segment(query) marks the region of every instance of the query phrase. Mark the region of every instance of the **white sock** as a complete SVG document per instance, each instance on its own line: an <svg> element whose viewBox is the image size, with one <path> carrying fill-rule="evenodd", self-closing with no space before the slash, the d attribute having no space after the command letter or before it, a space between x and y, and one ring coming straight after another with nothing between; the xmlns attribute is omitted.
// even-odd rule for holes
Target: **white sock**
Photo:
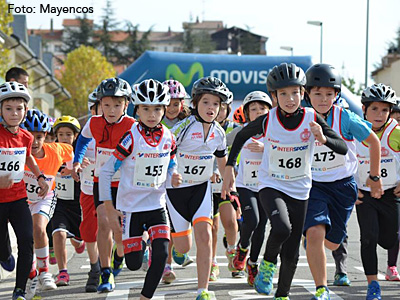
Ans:
<svg viewBox="0 0 400 300"><path fill-rule="evenodd" d="M230 252L236 248L235 245L228 245L227 247L227 251Z"/></svg>

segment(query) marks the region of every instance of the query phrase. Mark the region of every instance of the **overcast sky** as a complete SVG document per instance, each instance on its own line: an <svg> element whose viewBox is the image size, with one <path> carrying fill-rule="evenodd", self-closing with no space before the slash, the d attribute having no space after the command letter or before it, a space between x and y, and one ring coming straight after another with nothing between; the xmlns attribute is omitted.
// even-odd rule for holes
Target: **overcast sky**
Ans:
<svg viewBox="0 0 400 300"><path fill-rule="evenodd" d="M336 0L332 1L320 0L213 0L167 0L140 1L114 0L112 2L116 18L123 23L126 19L140 26L140 30L146 30L154 24L153 31L166 31L170 25L173 31L182 31L182 22L189 21L191 15L194 21L197 16L202 20L220 20L229 27L236 26L246 29L247 25L255 33L268 37L267 48L268 55L290 55L290 52L280 49L281 45L294 47L294 55L312 55L314 62L319 62L320 56L320 27L308 25L307 21L323 21L323 62L332 64L339 69L344 68L344 75L354 77L357 82L364 83L365 69L366 15L367 0ZM388 43L396 38L396 32L400 25L400 0L370 0L369 45L369 73L374 69L373 65L381 61L381 57L385 55ZM58 6L66 5L75 7L82 6L92 6L95 12L88 16L97 22L102 14L106 1L82 0L42 0L38 1L26 0L7 0L17 6L28 5L36 7L36 14L27 14L28 28L40 29L48 29L50 25L50 19L53 18L55 28L61 28L63 18L75 18L74 14L60 14L59 16L50 14L39 14L39 4Z"/></svg>

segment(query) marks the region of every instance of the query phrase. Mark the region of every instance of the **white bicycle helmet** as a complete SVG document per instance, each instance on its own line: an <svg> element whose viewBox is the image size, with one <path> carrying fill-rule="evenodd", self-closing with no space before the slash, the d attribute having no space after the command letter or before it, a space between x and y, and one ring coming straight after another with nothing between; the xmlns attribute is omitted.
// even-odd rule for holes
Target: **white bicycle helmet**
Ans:
<svg viewBox="0 0 400 300"><path fill-rule="evenodd" d="M378 83L364 89L362 93L361 100L362 104L366 105L372 102L384 102L388 103L392 106L396 105L397 103L396 94L394 90L389 86L385 85L381 83Z"/></svg>
<svg viewBox="0 0 400 300"><path fill-rule="evenodd" d="M132 87L132 97L134 101L135 106L143 104L150 105L163 105L168 106L171 99L168 86L162 83L157 80L151 79L147 79L138 84L134 84Z"/></svg>
<svg viewBox="0 0 400 300"><path fill-rule="evenodd" d="M90 110L92 106L96 104L98 102L97 95L97 88L98 90L97 86L88 96L88 110Z"/></svg>
<svg viewBox="0 0 400 300"><path fill-rule="evenodd" d="M264 102L268 105L271 110L272 106L272 101L268 95L264 92L260 91L253 91L246 95L246 96L243 102L243 106L244 108L249 104L252 102L257 101Z"/></svg>
<svg viewBox="0 0 400 300"><path fill-rule="evenodd" d="M0 85L0 104L4 100L11 98L22 98L28 103L31 99L31 97L26 87L23 85L17 82L13 81L14 82L6 82Z"/></svg>

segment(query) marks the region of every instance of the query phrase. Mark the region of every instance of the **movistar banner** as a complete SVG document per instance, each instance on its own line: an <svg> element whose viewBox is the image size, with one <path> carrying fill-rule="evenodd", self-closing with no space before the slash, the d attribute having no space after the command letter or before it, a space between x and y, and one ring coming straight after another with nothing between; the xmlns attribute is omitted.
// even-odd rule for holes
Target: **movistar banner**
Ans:
<svg viewBox="0 0 400 300"><path fill-rule="evenodd" d="M305 71L312 65L311 56L278 56L244 55L240 56L234 55L205 54L179 53L147 51L119 76L128 81L130 84L137 83L145 79L153 78L162 81L169 79L174 79L180 81L185 87L189 95L193 84L199 78L210 75L219 78L226 83L229 89L233 92L235 100L243 100L248 93L255 90L259 90L266 91L266 81L268 73L274 66L284 62L294 63L299 66ZM344 96L350 105L350 109L354 105L348 93L344 92ZM356 105L355 109L358 113L361 105Z"/></svg>

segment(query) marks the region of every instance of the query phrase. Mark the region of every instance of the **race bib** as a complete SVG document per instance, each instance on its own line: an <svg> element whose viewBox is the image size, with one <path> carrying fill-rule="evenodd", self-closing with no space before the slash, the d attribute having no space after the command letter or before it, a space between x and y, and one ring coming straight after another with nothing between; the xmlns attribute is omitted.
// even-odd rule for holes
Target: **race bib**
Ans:
<svg viewBox="0 0 400 300"><path fill-rule="evenodd" d="M97 147L96 154L95 172L94 173L95 176L98 177L100 172L101 167L106 163L114 151L114 149L112 149ZM120 179L120 170L119 170L113 175L112 180L112 182L118 182Z"/></svg>
<svg viewBox="0 0 400 300"><path fill-rule="evenodd" d="M213 193L221 193L222 191L222 189L223 181L221 177L217 177L219 178L215 181L217 182L211 184L212 192Z"/></svg>
<svg viewBox="0 0 400 300"><path fill-rule="evenodd" d="M36 202L43 200L43 199L37 195L40 191L40 187L37 181L37 178L32 172L24 170L24 176L23 178L25 183L27 194L28 200L33 203ZM45 198L44 199L51 199L52 198L54 194L53 187L53 183L56 177L48 175L44 175L46 176L46 183L49 187L49 191Z"/></svg>
<svg viewBox="0 0 400 300"><path fill-rule="evenodd" d="M246 187L257 187L258 185L258 170L261 163L261 160L257 159L244 159L243 162L244 162L243 169L243 182Z"/></svg>
<svg viewBox="0 0 400 300"><path fill-rule="evenodd" d="M57 197L63 200L74 200L74 181L71 175L63 176L58 173L56 179L56 189Z"/></svg>
<svg viewBox="0 0 400 300"><path fill-rule="evenodd" d="M326 146L316 141L316 145L312 165L312 172L325 172L329 171L345 166L345 156L336 153L330 149Z"/></svg>
<svg viewBox="0 0 400 300"><path fill-rule="evenodd" d="M307 177L311 177L310 154L310 144L299 144L289 145L287 144L283 145L276 143L271 142L269 154L269 175L273 178L280 180L292 181L301 179Z"/></svg>
<svg viewBox="0 0 400 300"><path fill-rule="evenodd" d="M11 179L13 179L14 183L18 183L23 179L24 175L25 162L26 158L27 150L25 146L20 148L0 148L0 176L7 176L11 174Z"/></svg>
<svg viewBox="0 0 400 300"><path fill-rule="evenodd" d="M396 186L397 180L396 168L396 164L395 160L393 156L388 156L381 159L381 172L380 177L381 175L382 185L383 189L388 189ZM369 157L363 158L358 158L359 163L358 168L358 174L360 182L363 188L367 187L366 182L369 176L370 168L370 162Z"/></svg>
<svg viewBox="0 0 400 300"><path fill-rule="evenodd" d="M91 160L90 161L90 165L89 165L85 168L82 169L81 178L81 183L86 186L89 187L93 187L94 183L93 178L94 178L95 162Z"/></svg>
<svg viewBox="0 0 400 300"><path fill-rule="evenodd" d="M170 153L168 152L163 153L153 152L138 152L136 156L134 176L133 181L133 185L136 186L152 188L155 187L159 187L166 181L167 177L167 173L168 167L170 160Z"/></svg>
<svg viewBox="0 0 400 300"><path fill-rule="evenodd" d="M188 184L196 183L200 183L209 180L213 173L213 162L214 154L195 155L188 153L182 152L178 152L177 158L178 166L178 173L182 175L183 183L190 183Z"/></svg>

